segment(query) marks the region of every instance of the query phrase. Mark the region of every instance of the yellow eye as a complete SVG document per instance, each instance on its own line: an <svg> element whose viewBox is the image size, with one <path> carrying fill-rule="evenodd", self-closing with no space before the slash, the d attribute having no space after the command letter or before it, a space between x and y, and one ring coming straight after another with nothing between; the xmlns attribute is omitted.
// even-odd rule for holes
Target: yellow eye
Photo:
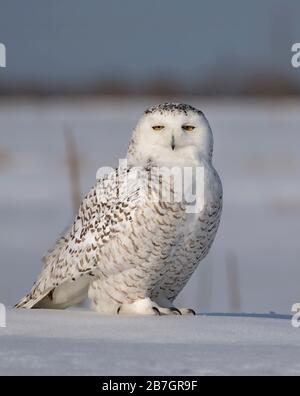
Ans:
<svg viewBox="0 0 300 396"><path fill-rule="evenodd" d="M165 128L163 127L165 126L158 125L154 126L152 126L152 129L156 131L160 131Z"/></svg>
<svg viewBox="0 0 300 396"><path fill-rule="evenodd" d="M183 125L182 128L186 131L191 132L196 128L194 126L190 125Z"/></svg>

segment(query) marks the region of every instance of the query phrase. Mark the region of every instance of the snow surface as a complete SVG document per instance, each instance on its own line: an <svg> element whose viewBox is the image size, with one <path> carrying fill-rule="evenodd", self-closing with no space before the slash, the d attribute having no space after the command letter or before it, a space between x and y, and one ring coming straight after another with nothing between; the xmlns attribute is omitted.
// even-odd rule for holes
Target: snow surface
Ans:
<svg viewBox="0 0 300 396"><path fill-rule="evenodd" d="M0 375L300 375L300 329L293 328L289 317L276 315L249 315L215 314L184 317L175 316L149 317L101 316L93 312L80 310L69 311L23 310L9 310L7 317L7 328L0 328Z"/></svg>
<svg viewBox="0 0 300 396"><path fill-rule="evenodd" d="M184 98L184 102L190 103L203 110L211 123L215 139L214 162L223 182L224 192L224 209L220 228L211 252L201 264L176 302L177 306L189 306L203 312L232 312L227 266L231 256L235 257L238 272L236 276L241 296L238 310L259 313L273 311L290 314L292 305L300 301L299 278L300 190L299 186L300 166L300 122L299 101L220 100L204 101L199 98ZM240 316L216 314L192 317L102 317L87 311L19 311L9 310L6 330L0 327L0 374L196 374L300 374L300 329L294 329L287 316L261 315ZM116 166L125 153L131 131L143 109L156 102L152 98L133 100L86 100L0 101L0 253L0 302L10 307L29 290L41 268L41 257L61 232L73 219L68 174L65 162L65 145L62 131L69 127L75 135L81 158L81 191L85 194L94 182L97 169L101 166Z"/></svg>

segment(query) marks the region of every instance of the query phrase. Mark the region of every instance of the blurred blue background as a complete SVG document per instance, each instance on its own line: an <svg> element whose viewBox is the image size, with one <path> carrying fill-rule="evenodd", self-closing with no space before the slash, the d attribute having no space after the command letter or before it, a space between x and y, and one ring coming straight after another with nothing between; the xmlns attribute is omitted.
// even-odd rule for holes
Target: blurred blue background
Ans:
<svg viewBox="0 0 300 396"><path fill-rule="evenodd" d="M170 93L188 93L205 95L232 94L291 94L300 91L300 73L291 67L291 45L300 40L300 26L299 22L300 4L298 0L254 0L250 1L228 0L224 2L217 0L154 0L150 1L140 0L41 0L0 0L0 42L6 43L8 68L0 72L0 92L36 93L59 92L126 94L147 93L153 94Z"/></svg>

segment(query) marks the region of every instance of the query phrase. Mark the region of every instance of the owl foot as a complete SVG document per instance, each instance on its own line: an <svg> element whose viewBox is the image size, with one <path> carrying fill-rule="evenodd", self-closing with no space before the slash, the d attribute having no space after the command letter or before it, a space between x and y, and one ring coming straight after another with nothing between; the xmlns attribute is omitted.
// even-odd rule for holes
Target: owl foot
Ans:
<svg viewBox="0 0 300 396"><path fill-rule="evenodd" d="M180 308L179 310L182 316L183 315L196 315L196 313L193 309L187 308Z"/></svg>
<svg viewBox="0 0 300 396"><path fill-rule="evenodd" d="M174 307L164 308L159 307L159 310L162 315L196 315L195 311L193 309L185 308L180 308L178 309Z"/></svg>
<svg viewBox="0 0 300 396"><path fill-rule="evenodd" d="M195 311L191 309L185 308L178 309L175 307L168 307L168 308L160 306L154 302L149 298L139 299L133 303L120 305L117 310L117 314L124 315L150 315L154 316L167 315L196 315Z"/></svg>
<svg viewBox="0 0 300 396"><path fill-rule="evenodd" d="M182 314L179 309L175 308L176 307L165 308L159 307L159 312L160 310L161 315L182 315Z"/></svg>
<svg viewBox="0 0 300 396"><path fill-rule="evenodd" d="M160 315L162 314L160 310L161 309L156 303L152 302L150 298L144 298L146 299L141 299L134 302L135 303L127 304L123 304L118 308L117 313L121 315Z"/></svg>

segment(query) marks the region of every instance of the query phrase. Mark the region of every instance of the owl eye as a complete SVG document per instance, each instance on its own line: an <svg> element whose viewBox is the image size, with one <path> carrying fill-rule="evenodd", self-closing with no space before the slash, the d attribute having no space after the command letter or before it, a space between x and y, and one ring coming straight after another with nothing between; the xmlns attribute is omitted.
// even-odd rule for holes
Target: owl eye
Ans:
<svg viewBox="0 0 300 396"><path fill-rule="evenodd" d="M156 131L162 131L160 130L164 129L164 126L160 125L154 125L156 126L152 126L152 129Z"/></svg>
<svg viewBox="0 0 300 396"><path fill-rule="evenodd" d="M186 131L191 132L196 128L194 126L190 125L183 125L182 128Z"/></svg>

